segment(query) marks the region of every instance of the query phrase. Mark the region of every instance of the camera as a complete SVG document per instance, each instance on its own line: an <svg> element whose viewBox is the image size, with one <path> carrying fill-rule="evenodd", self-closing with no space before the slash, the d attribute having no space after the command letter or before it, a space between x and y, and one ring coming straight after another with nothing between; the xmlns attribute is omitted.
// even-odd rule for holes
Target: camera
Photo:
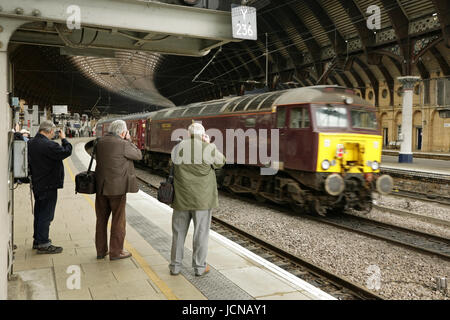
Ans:
<svg viewBox="0 0 450 320"><path fill-rule="evenodd" d="M56 128L54 132L55 132L55 136L54 136L53 140L56 140L60 138L61 129L60 128Z"/></svg>

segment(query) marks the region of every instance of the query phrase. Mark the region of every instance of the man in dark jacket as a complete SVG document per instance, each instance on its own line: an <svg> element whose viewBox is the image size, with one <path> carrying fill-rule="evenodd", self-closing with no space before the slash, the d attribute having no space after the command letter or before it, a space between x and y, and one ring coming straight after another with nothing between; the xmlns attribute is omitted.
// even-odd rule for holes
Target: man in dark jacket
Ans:
<svg viewBox="0 0 450 320"><path fill-rule="evenodd" d="M63 131L59 132L62 142L62 146L52 140L55 136L55 125L50 121L45 121L40 124L39 132L33 139L28 142L28 156L31 172L33 193L35 198L34 213L34 236L33 249L37 249L37 253L43 254L48 253L61 253L63 248L59 247L53 246L49 237L49 232L50 224L53 220L57 199L57 189L62 189L64 184L64 171L63 160L72 155L72 145L65 139L65 135Z"/></svg>
<svg viewBox="0 0 450 320"><path fill-rule="evenodd" d="M111 260L125 259L131 257L131 253L127 252L123 249L126 231L126 216L125 212L126 204L126 193L137 193L139 190L136 178L133 160L138 161L142 159L142 153L131 141L130 136L125 122L121 120L115 120L109 128L109 133L100 139L97 144L96 151L96 167L95 171L97 192L95 205L97 218L95 239L98 259L103 259L108 254L107 231L107 227L109 218L112 212L109 256Z"/></svg>

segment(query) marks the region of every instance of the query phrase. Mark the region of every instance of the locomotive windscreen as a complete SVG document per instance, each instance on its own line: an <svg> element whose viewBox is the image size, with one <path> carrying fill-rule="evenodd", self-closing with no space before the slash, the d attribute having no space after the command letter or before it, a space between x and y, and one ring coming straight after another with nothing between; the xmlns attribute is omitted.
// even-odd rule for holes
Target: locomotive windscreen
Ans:
<svg viewBox="0 0 450 320"><path fill-rule="evenodd" d="M354 109L351 112L352 126L353 128L364 129L377 129L378 123L377 125L377 120L375 112L371 112L366 110L362 110Z"/></svg>
<svg viewBox="0 0 450 320"><path fill-rule="evenodd" d="M317 126L320 128L349 128L371 130L378 130L378 124L375 110L352 106L326 104L328 105L318 105L314 106L313 111L315 115Z"/></svg>
<svg viewBox="0 0 450 320"><path fill-rule="evenodd" d="M348 116L346 107L335 107L331 105L316 107L315 111L317 126L320 127L338 127L343 128L348 126Z"/></svg>

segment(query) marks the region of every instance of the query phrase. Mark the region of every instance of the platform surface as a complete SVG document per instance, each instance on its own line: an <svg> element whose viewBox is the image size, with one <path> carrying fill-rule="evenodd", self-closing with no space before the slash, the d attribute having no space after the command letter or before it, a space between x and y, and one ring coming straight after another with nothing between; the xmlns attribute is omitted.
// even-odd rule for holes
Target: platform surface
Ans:
<svg viewBox="0 0 450 320"><path fill-rule="evenodd" d="M414 158L412 163L398 163L398 156L389 156L383 155L382 158L381 168L402 170L411 171L430 173L446 175L450 175L450 160L441 160L418 158Z"/></svg>
<svg viewBox="0 0 450 320"><path fill-rule="evenodd" d="M58 202L54 220L50 229L50 237L55 245L64 247L63 253L55 255L39 255L32 249L33 219L31 209L29 185L20 185L15 193L15 243L18 247L15 258L14 272L19 278L9 282L8 293L10 299L75 299L79 300L142 299L222 300L281 299L300 300L323 299L335 299L329 295L212 231L209 242L208 261L212 271L204 277L196 277L191 266L193 225L191 225L186 241L185 256L180 276L170 276L168 267L170 258L172 209L142 191L136 194L127 194L127 230L125 248L133 254L133 258L116 261L107 259L97 260L94 241L95 233L95 195L91 196L74 194L74 174L86 170L90 158L84 150L84 145L87 139L72 139L74 150L71 158L64 161L66 175L64 189L58 191ZM73 269L81 271L80 289L74 288Z"/></svg>

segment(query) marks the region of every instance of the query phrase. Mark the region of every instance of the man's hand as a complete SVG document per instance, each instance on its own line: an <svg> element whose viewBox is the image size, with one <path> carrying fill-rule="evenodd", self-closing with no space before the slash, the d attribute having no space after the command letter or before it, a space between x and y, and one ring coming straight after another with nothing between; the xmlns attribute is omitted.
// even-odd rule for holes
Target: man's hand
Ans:
<svg viewBox="0 0 450 320"><path fill-rule="evenodd" d="M66 136L63 130L61 130L59 134L61 140L64 139L66 139Z"/></svg>
<svg viewBox="0 0 450 320"><path fill-rule="evenodd" d="M202 140L207 143L210 143L210 137L208 135L204 134L202 137Z"/></svg>
<svg viewBox="0 0 450 320"><path fill-rule="evenodd" d="M127 133L125 137L126 140L131 141L131 137L129 131L127 131Z"/></svg>

